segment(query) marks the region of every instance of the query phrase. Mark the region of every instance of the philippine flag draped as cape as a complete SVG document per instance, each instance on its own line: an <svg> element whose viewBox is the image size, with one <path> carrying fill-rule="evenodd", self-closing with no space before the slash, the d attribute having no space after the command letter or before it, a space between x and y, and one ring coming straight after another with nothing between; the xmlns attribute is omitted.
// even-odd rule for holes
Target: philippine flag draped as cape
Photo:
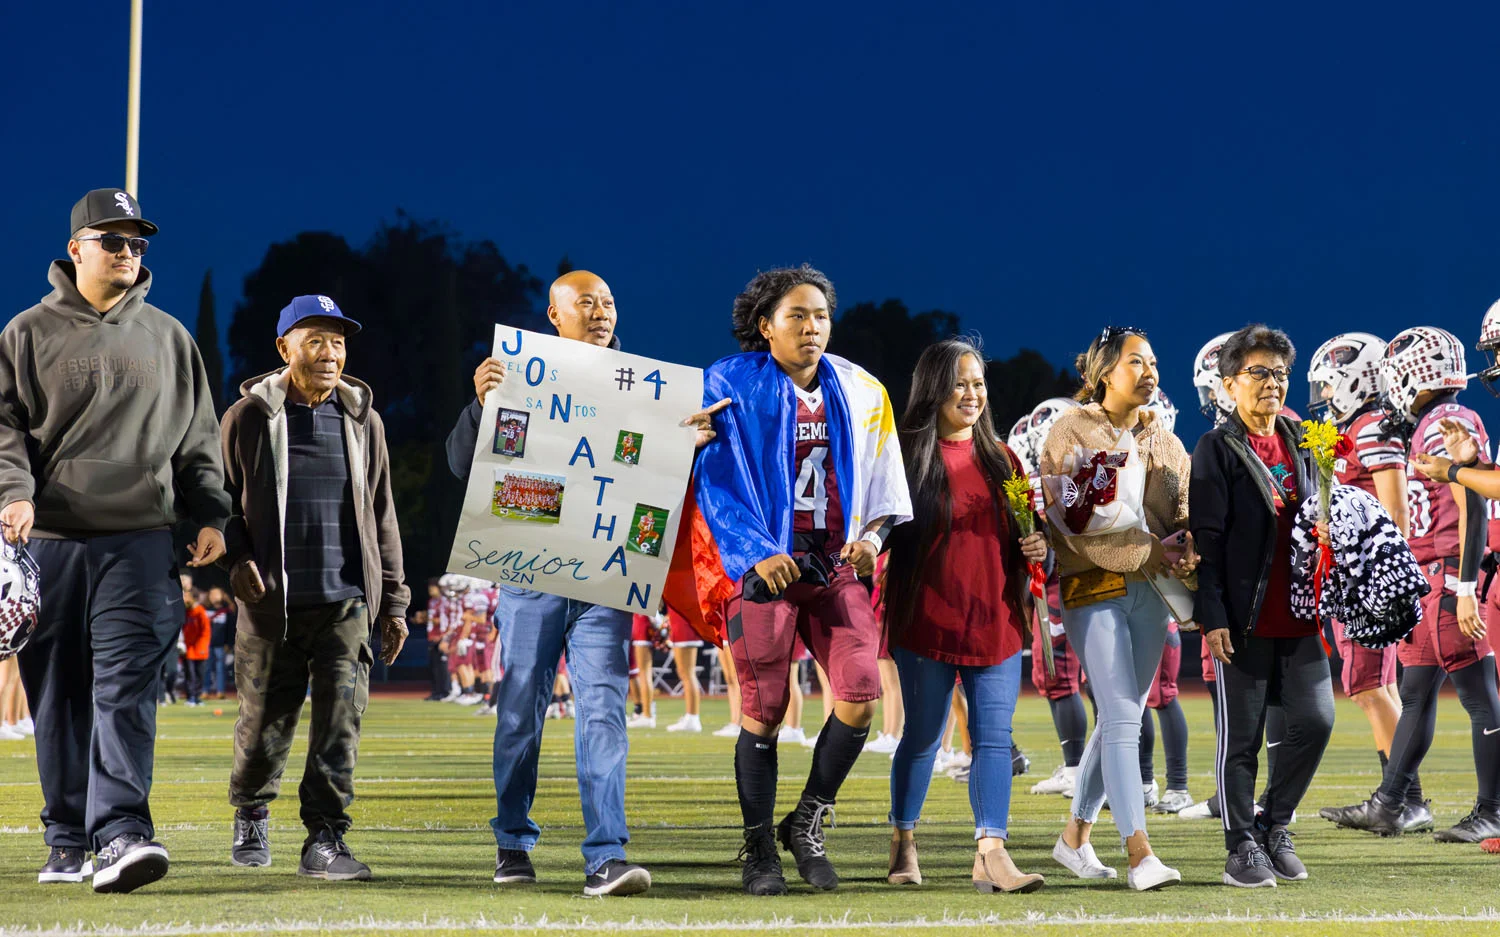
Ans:
<svg viewBox="0 0 1500 937"><path fill-rule="evenodd" d="M722 643L723 609L740 579L759 561L792 550L796 400L791 380L768 352L750 352L723 358L704 372L704 406L728 397L734 402L714 417L715 439L699 451L665 589L666 603L686 617L706 640ZM818 365L818 381L823 390L838 492L845 509L846 541L858 539L869 521L889 516L894 524L911 520L911 505L891 405L883 385L865 370L838 356L823 354Z"/></svg>

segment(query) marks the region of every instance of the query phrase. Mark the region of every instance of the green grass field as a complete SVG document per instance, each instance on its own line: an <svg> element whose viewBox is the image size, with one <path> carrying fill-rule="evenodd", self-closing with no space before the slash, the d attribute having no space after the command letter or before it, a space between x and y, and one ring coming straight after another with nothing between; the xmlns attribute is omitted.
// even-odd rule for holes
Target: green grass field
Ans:
<svg viewBox="0 0 1500 937"><path fill-rule="evenodd" d="M234 709L166 707L160 720L153 808L174 865L168 879L131 895L96 896L85 886L35 884L35 873L46 854L37 817L41 805L31 742L0 742L0 934L299 932L469 934L479 930L516 932L737 933L795 928L802 933L912 934L936 930L962 933L1021 928L1029 935L1072 935L1084 924L1107 924L1110 935L1500 934L1500 860L1472 846L1442 846L1425 837L1393 841L1336 830L1316 816L1317 806L1357 801L1377 784L1377 766L1363 716L1341 698L1335 739L1294 831L1312 880L1250 893L1218 885L1224 855L1218 823L1153 816L1150 833L1159 854L1184 873L1183 886L1147 895L1129 892L1122 881L1084 884L1054 864L1048 854L1067 812L1067 800L1029 795L1025 789L1056 766L1058 755L1047 706L1028 694L1018 715L1017 738L1033 760L1032 774L1018 781L1011 822L1012 850L1022 868L1046 873L1047 888L1028 896L982 896L971 888L972 824L965 786L936 777L918 836L925 885L898 889L886 885L888 757L866 753L843 792L828 845L845 883L836 893L815 893L798 881L786 899L750 899L739 893L739 819L732 776L732 740L651 730L632 732L628 797L632 858L650 867L656 884L645 897L596 900L581 898L581 818L573 772L571 721L548 722L535 817L545 830L534 857L542 883L520 889L491 883L494 844L487 822L494 810L489 747L494 722L453 705L376 696L367 715L350 844L377 874L373 883L321 883L294 876L303 831L297 821L295 790L303 748L294 749L288 796L272 808L273 867L237 869L229 863L230 810L225 801ZM1468 722L1455 698L1444 696L1436 743L1422 774L1440 823L1466 813L1474 793ZM1194 796L1212 793L1209 701L1201 694L1184 700L1194 733L1190 753ZM781 805L790 806L808 769L809 750L790 745L782 750ZM1106 812L1095 836L1103 860L1125 868ZM721 726L727 707L721 699L705 704L706 728ZM680 701L661 700L658 726L681 714ZM808 700L809 719L821 713L817 700Z"/></svg>

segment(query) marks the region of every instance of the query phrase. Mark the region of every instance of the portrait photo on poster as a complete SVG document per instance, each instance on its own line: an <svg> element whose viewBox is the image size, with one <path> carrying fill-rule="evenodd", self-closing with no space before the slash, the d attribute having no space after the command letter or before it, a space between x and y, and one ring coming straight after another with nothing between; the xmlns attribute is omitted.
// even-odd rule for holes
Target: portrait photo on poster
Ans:
<svg viewBox="0 0 1500 937"><path fill-rule="evenodd" d="M667 530L669 515L669 510L644 504L637 503L634 510L633 518L626 542L626 549L648 556L659 556L661 552L663 532Z"/></svg>
<svg viewBox="0 0 1500 937"><path fill-rule="evenodd" d="M627 430L621 430L618 434L614 457L615 462L627 465L638 465L640 461L642 448L644 440L644 434Z"/></svg>
<svg viewBox="0 0 1500 937"><path fill-rule="evenodd" d="M530 415L524 411L502 408L497 413L495 434L492 451L496 454L516 458L525 458L526 438Z"/></svg>
<svg viewBox="0 0 1500 937"><path fill-rule="evenodd" d="M545 524L559 524L567 479L561 476L523 473L515 472L503 467L495 467L491 512L493 516L508 520Z"/></svg>

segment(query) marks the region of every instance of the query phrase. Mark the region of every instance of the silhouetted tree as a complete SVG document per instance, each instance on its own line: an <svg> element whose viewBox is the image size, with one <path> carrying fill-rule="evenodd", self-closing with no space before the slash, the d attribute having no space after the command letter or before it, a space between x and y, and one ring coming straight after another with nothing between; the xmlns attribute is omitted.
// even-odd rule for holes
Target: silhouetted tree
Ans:
<svg viewBox="0 0 1500 937"><path fill-rule="evenodd" d="M206 375L210 386L215 412L222 415L224 411L224 363L218 334L211 268L206 272L201 286L195 330L195 337L204 365Z"/></svg>
<svg viewBox="0 0 1500 937"><path fill-rule="evenodd" d="M986 369L986 380L992 419L997 430L1005 434L1022 415L1030 412L1041 401L1050 397L1070 397L1079 388L1080 378L1070 368L1058 368L1044 358L1040 352L1032 349L1022 349L1008 359L990 361Z"/></svg>
<svg viewBox="0 0 1500 937"><path fill-rule="evenodd" d="M922 351L932 343L957 334L960 319L954 314L938 310L912 315L900 299L888 299L878 304L864 301L847 308L837 316L830 346L832 351L857 363L868 370L885 384L894 409L898 415L904 410L909 392L912 373Z"/></svg>

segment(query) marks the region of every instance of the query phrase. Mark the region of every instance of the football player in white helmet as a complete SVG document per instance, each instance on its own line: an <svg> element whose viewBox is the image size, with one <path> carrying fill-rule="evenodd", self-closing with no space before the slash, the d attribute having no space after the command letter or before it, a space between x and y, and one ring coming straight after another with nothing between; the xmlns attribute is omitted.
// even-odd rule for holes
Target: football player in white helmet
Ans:
<svg viewBox="0 0 1500 937"><path fill-rule="evenodd" d="M1233 333L1223 333L1213 338L1202 347L1196 355L1193 376L1193 382L1198 394L1200 413L1217 427L1235 410L1235 404L1223 386L1222 378L1219 372L1219 358L1223 345Z"/></svg>
<svg viewBox="0 0 1500 937"><path fill-rule="evenodd" d="M1476 346L1477 350L1484 352L1488 365L1476 375L1492 394L1500 397L1500 389L1496 388L1495 383L1500 380L1500 360L1497 360L1497 349L1500 349L1500 300L1497 300L1487 311L1482 321L1481 334Z"/></svg>
<svg viewBox="0 0 1500 937"><path fill-rule="evenodd" d="M1171 433L1175 432L1175 422L1179 411L1162 389L1158 386L1150 401L1146 406L1146 409L1156 413L1162 427L1166 432Z"/></svg>
<svg viewBox="0 0 1500 937"><path fill-rule="evenodd" d="M1029 440L1029 431L1031 416L1028 412L1016 421L1006 440L1007 444L1020 460L1028 476L1034 476L1036 472L1036 460L1035 453L1031 448Z"/></svg>
<svg viewBox="0 0 1500 937"><path fill-rule="evenodd" d="M1031 452L1034 457L1039 457L1051 427L1063 413L1070 409L1078 407L1079 403L1071 398L1053 397L1043 401L1034 408L1029 418L1028 441Z"/></svg>

